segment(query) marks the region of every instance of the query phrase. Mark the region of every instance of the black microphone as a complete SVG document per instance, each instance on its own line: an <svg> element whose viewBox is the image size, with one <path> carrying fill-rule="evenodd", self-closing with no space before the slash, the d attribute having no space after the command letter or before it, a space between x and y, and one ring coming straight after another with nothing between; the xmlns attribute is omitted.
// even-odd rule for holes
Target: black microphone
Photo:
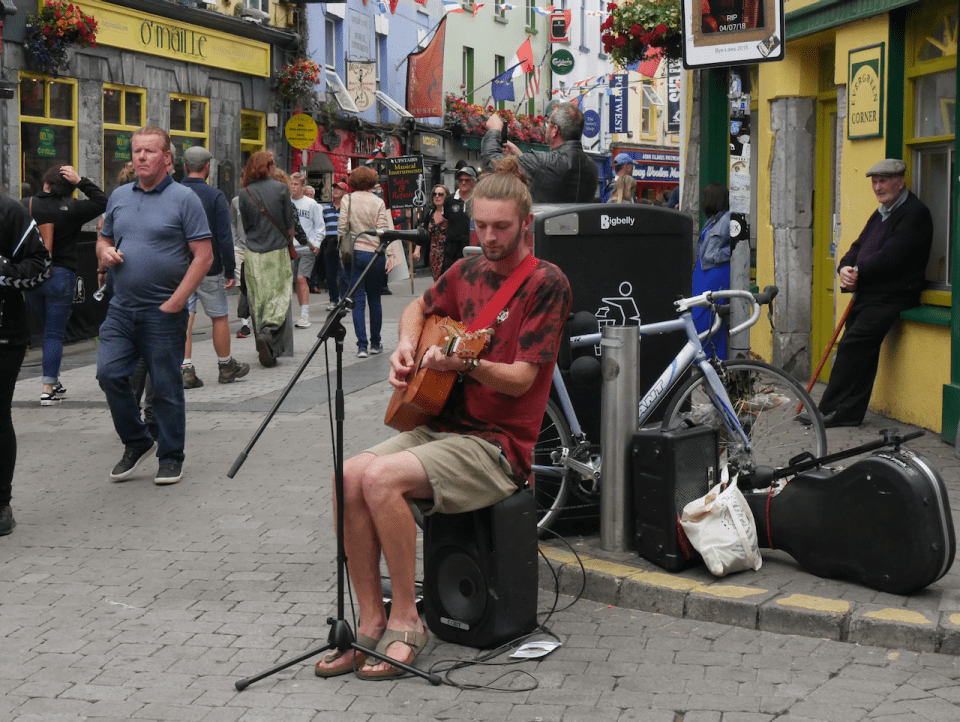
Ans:
<svg viewBox="0 0 960 722"><path fill-rule="evenodd" d="M385 240L403 240L415 243L422 244L428 242L430 238L428 230L424 227L410 230L375 230L365 231L363 235L374 235L382 238Z"/></svg>

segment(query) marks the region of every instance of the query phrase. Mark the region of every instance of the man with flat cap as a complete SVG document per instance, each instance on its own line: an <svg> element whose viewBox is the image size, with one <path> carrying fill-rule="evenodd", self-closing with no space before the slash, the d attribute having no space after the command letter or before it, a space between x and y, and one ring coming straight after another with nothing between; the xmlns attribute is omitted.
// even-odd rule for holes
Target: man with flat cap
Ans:
<svg viewBox="0 0 960 722"><path fill-rule="evenodd" d="M930 211L916 195L905 187L906 164L900 159L884 159L866 172L880 206L870 217L859 237L839 262L838 273L842 292L854 292L854 298L837 351L829 382L819 405L826 427L860 426L867 410L878 366L881 345L884 338L902 311L919 304L920 291L926 286L925 272L932 243L933 226ZM801 415L801 421L810 421Z"/></svg>

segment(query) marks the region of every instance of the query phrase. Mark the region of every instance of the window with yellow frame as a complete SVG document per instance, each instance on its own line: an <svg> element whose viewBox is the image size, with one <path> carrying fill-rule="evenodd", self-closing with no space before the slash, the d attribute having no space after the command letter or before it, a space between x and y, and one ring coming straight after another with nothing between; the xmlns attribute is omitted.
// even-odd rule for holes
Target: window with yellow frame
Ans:
<svg viewBox="0 0 960 722"><path fill-rule="evenodd" d="M933 215L934 237L927 272L932 291L924 294L924 302L945 305L950 305L951 275L951 255L953 228L956 221L952 207L954 175L954 150L956 101L958 30L957 2L924 4L921 11L911 17L908 32L906 56L905 139L911 164L912 190L923 200Z"/></svg>
<svg viewBox="0 0 960 722"><path fill-rule="evenodd" d="M255 111L241 110L241 163L244 168L252 154L265 149L265 137L266 117L264 113Z"/></svg>
<svg viewBox="0 0 960 722"><path fill-rule="evenodd" d="M131 139L133 132L146 123L146 89L109 84L104 84L102 92L103 140L103 188L108 195L126 180L122 181L120 176L127 163L131 161Z"/></svg>
<svg viewBox="0 0 960 722"><path fill-rule="evenodd" d="M188 95L171 94L169 103L170 128L169 132L173 151L174 179L178 181L184 177L182 159L185 149L198 145L209 149L209 103L207 99Z"/></svg>
<svg viewBox="0 0 960 722"><path fill-rule="evenodd" d="M32 196L42 190L42 175L54 164L76 165L78 100L77 95L78 82L74 79L49 80L38 75L20 74L19 87L20 121L20 159L21 197Z"/></svg>

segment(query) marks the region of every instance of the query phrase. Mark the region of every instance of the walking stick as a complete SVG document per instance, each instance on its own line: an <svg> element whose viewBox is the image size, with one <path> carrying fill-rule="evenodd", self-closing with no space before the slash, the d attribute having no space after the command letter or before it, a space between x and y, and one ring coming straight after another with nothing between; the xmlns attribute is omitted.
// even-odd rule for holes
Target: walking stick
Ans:
<svg viewBox="0 0 960 722"><path fill-rule="evenodd" d="M807 387L807 392L810 392L815 384L830 353L848 316L854 300L852 296L841 318L825 351ZM803 407L802 401L797 405L796 413L800 413Z"/></svg>

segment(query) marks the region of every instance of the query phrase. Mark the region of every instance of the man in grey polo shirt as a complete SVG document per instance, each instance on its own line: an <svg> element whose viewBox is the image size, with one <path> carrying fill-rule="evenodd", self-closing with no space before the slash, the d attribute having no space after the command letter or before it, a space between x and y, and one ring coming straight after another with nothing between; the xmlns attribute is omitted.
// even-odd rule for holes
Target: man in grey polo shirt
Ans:
<svg viewBox="0 0 960 722"><path fill-rule="evenodd" d="M201 200L192 190L173 181L166 171L171 158L170 139L166 132L156 126L146 126L135 131L130 142L137 181L117 188L110 196L96 250L101 271L112 267L114 294L100 330L97 369L97 379L106 396L116 430L126 451L109 476L117 482L129 478L156 444L142 418L129 379L139 360L143 358L154 384L153 406L159 434L157 484L173 484L181 479L185 437L185 402L180 366L183 356L188 313L185 306L214 261L209 228Z"/></svg>

